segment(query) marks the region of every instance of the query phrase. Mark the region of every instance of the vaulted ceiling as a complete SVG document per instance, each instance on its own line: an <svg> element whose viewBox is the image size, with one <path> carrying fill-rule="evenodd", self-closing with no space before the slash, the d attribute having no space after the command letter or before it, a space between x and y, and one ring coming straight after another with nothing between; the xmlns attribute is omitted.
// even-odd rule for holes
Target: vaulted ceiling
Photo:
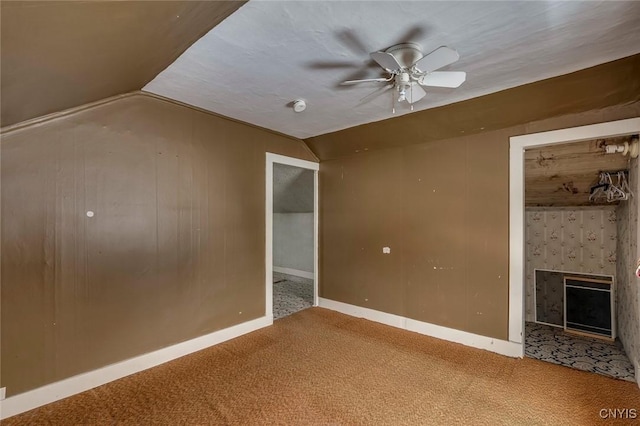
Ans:
<svg viewBox="0 0 640 426"><path fill-rule="evenodd" d="M343 79L380 76L381 68L373 66L368 53L406 40L420 44L425 52L445 44L457 49L462 58L447 69L467 71L467 81L458 89L433 89L415 107L416 113L489 94L499 101L498 91L564 74L640 53L640 2L493 1L461 2L422 1L418 2L256 1L247 2L193 1L55 2L1 1L1 125L4 126L126 92L142 89L249 123L304 138L411 113L408 108L400 108L392 115L390 96L380 96L360 105L361 98L376 89L376 85L339 86ZM301 114L294 114L290 104L294 99L306 99L309 108ZM320 150L313 139L309 143L317 154Z"/></svg>
<svg viewBox="0 0 640 426"><path fill-rule="evenodd" d="M340 82L349 79L382 76L380 66L371 67L369 54L400 42L418 43L426 53L444 45L457 49L461 58L446 69L467 71L467 81L458 89L429 89L426 97L414 105L415 111L453 103L564 74L640 53L640 2L544 1L250 1L193 45L178 59L146 86L145 90L244 121L300 138L306 138L410 113L408 105L403 103L392 113L393 90L362 103L361 99L377 89L382 83L340 86ZM308 106L304 113L294 114L290 103L297 99L304 99Z"/></svg>

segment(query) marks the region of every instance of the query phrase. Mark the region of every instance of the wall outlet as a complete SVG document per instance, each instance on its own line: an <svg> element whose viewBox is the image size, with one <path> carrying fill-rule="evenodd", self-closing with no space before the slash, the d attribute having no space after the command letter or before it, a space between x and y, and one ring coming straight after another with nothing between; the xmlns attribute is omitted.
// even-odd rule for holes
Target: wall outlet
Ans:
<svg viewBox="0 0 640 426"><path fill-rule="evenodd" d="M391 252L391 251L390 247L383 247L382 252L383 250L383 254L390 254Z"/></svg>
<svg viewBox="0 0 640 426"><path fill-rule="evenodd" d="M0 400L4 400L6 396L6 387L2 387L1 389L0 387Z"/></svg>

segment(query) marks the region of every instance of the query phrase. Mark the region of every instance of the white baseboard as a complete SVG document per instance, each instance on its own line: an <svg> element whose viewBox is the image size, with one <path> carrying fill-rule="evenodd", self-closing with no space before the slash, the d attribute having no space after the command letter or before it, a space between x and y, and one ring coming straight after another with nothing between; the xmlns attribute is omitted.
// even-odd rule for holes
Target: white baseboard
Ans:
<svg viewBox="0 0 640 426"><path fill-rule="evenodd" d="M4 419L38 407L88 390L118 379L150 368L192 353L215 345L265 327L272 325L274 318L265 316L259 318L164 348L133 358L78 375L13 396L0 401L0 419Z"/></svg>
<svg viewBox="0 0 640 426"><path fill-rule="evenodd" d="M363 318L391 326L453 342L477 348L483 349L510 357L523 358L523 344L488 337L428 323L371 309L348 304L323 298L320 298L320 302L319 306L353 316Z"/></svg>
<svg viewBox="0 0 640 426"><path fill-rule="evenodd" d="M273 268L273 272L281 273L294 276L311 279L314 279L314 273L305 271L288 268L274 266Z"/></svg>

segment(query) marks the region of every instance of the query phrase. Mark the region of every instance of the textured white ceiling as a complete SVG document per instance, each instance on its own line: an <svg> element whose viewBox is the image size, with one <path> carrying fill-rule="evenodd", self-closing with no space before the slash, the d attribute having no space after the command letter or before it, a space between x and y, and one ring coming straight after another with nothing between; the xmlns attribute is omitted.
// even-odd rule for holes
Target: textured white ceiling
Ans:
<svg viewBox="0 0 640 426"><path fill-rule="evenodd" d="M467 71L467 80L459 89L429 89L427 97L414 105L416 111L452 103L586 68L640 52L640 1L595 2L591 1L474 1L470 2L444 1L385 2L373 1L261 1L251 0L194 44L171 65L147 85L144 90L260 126L301 138L305 138L392 117L389 92L359 106L360 99L376 89L377 85L338 86L344 79L379 76L380 68L370 67L369 52L384 49L399 42L418 42L426 53L444 44L457 49L462 59L445 69ZM304 98L308 105L307 110L299 114L293 112L291 101ZM395 115L411 112L404 103Z"/></svg>

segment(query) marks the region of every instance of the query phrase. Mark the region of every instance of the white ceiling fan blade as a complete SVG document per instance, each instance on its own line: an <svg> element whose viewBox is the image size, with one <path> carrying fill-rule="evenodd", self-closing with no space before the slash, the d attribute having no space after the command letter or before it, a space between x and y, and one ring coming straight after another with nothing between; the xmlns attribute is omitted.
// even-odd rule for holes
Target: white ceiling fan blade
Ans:
<svg viewBox="0 0 640 426"><path fill-rule="evenodd" d="M397 61L395 57L389 53L385 52L370 52L370 57L382 67L387 70L390 71L401 69L402 67Z"/></svg>
<svg viewBox="0 0 640 426"><path fill-rule="evenodd" d="M440 72L436 71L420 77L418 81L421 85L428 86L452 88L456 88L466 81L466 72L453 71L449 72L445 71Z"/></svg>
<svg viewBox="0 0 640 426"><path fill-rule="evenodd" d="M363 104L367 102L386 91L394 87L394 85L393 84L389 84L371 93L360 99L358 106Z"/></svg>
<svg viewBox="0 0 640 426"><path fill-rule="evenodd" d="M459 59L459 55L457 51L446 46L442 46L418 60L414 65L419 71L428 73L436 70L455 62Z"/></svg>
<svg viewBox="0 0 640 426"><path fill-rule="evenodd" d="M343 85L349 85L361 83L370 82L385 82L390 81L390 79L382 78L373 78L375 79L370 79L350 80L345 81L339 84Z"/></svg>
<svg viewBox="0 0 640 426"><path fill-rule="evenodd" d="M410 104L417 102L423 98L426 94L426 92L420 85L416 84L412 84L411 87L408 88L406 92L406 101Z"/></svg>

